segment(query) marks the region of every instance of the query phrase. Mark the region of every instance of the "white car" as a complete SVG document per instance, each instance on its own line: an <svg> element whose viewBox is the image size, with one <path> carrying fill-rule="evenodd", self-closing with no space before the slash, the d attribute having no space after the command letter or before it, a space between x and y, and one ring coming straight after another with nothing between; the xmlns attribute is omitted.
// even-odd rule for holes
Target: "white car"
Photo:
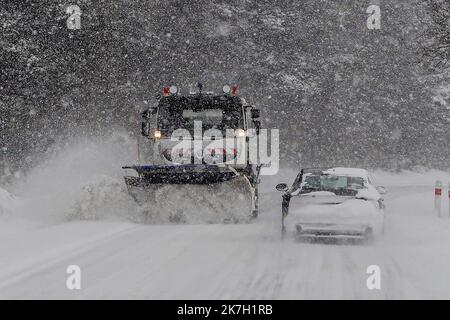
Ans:
<svg viewBox="0 0 450 320"><path fill-rule="evenodd" d="M282 224L283 232L292 232L302 238L328 238L359 239L371 242L377 236L384 232L384 201L381 195L387 191L384 187L376 187L372 185L372 180L367 170L352 168L329 168L327 169L302 169L294 181L291 187L283 183L277 185L276 190L283 191L282 218Z"/></svg>

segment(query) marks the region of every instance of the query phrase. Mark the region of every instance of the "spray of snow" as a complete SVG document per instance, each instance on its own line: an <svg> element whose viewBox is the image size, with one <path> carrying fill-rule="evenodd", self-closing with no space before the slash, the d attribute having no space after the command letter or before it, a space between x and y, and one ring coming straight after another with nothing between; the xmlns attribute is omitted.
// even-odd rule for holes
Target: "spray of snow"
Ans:
<svg viewBox="0 0 450 320"><path fill-rule="evenodd" d="M236 223L248 220L250 211L248 195L242 190L228 183L220 184L220 186L183 186L169 185L158 188L151 200L139 203L130 196L124 183L122 166L136 163L136 140L125 133L119 132L107 138L74 139L61 147L55 148L55 152L41 163L26 174L24 178L13 187L15 194L20 195L20 206L12 206L14 197L5 191L0 192L0 212L7 211L21 220L43 224L52 224L78 220L124 220L141 223L216 223L227 222Z"/></svg>
<svg viewBox="0 0 450 320"><path fill-rule="evenodd" d="M244 189L245 183L239 177L231 181L208 186L200 185L169 185L163 186L154 191L154 197L155 201L148 206L145 215L149 221L160 222L173 222L193 224L204 223L239 223L248 222L251 212L249 190Z"/></svg>
<svg viewBox="0 0 450 320"><path fill-rule="evenodd" d="M70 220L101 220L111 218L128 219L136 222L140 221L139 211L137 206L128 194L126 189L122 180L116 179L106 175L96 176L83 185L77 194L76 198L72 199L71 204L67 210L66 214L66 218Z"/></svg>
<svg viewBox="0 0 450 320"><path fill-rule="evenodd" d="M132 212L132 202L127 195L123 186L121 166L136 161L133 157L136 153L136 145L130 137L121 131L107 138L81 139L74 139L56 151L39 165L34 168L19 182L13 186L14 192L22 198L20 210L16 210L15 215L22 218L47 223L56 223L76 219L118 218L125 212Z"/></svg>

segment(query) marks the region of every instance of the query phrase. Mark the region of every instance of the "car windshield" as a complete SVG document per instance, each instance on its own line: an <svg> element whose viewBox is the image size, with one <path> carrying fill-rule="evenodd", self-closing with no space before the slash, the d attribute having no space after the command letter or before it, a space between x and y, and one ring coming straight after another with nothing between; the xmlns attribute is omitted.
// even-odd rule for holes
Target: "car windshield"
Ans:
<svg viewBox="0 0 450 320"><path fill-rule="evenodd" d="M359 189L364 188L364 182L363 178L359 177L325 174L327 175L322 174L320 175L310 175L306 176L302 185L301 189L301 193L307 193L315 191L328 191L333 192L340 195L355 195Z"/></svg>
<svg viewBox="0 0 450 320"><path fill-rule="evenodd" d="M202 132L209 130L219 130L224 135L227 129L234 129L243 128L243 112L241 106L233 106L216 104L207 106L199 104L185 103L181 105L165 104L160 105L158 116L158 128L167 136L171 134L178 129L186 129L193 135L195 121L197 125L201 125Z"/></svg>

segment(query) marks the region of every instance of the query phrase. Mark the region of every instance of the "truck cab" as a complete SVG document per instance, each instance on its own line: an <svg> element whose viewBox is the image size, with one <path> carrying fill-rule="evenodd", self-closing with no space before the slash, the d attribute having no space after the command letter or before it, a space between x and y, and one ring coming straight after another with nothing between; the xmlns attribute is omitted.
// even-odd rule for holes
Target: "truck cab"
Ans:
<svg viewBox="0 0 450 320"><path fill-rule="evenodd" d="M249 139L258 135L260 127L259 110L247 104L245 100L237 95L237 86L233 86L227 93L226 86L223 94L204 93L200 92L187 95L179 95L176 87L164 88L163 93L155 107L145 110L142 114L142 135L153 142L153 164L208 164L217 165L226 164L238 169L243 169L249 166Z"/></svg>

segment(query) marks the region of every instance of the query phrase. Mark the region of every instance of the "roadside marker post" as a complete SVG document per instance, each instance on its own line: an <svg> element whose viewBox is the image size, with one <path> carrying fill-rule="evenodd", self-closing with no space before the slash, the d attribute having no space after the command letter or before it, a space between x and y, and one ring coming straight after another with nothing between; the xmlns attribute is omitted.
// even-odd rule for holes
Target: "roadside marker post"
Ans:
<svg viewBox="0 0 450 320"><path fill-rule="evenodd" d="M448 217L450 217L450 181L448 184L448 211L449 211L448 213Z"/></svg>
<svg viewBox="0 0 450 320"><path fill-rule="evenodd" d="M436 212L439 217L441 216L441 211L442 193L442 182L439 180L437 180L435 186L435 190L434 207Z"/></svg>

